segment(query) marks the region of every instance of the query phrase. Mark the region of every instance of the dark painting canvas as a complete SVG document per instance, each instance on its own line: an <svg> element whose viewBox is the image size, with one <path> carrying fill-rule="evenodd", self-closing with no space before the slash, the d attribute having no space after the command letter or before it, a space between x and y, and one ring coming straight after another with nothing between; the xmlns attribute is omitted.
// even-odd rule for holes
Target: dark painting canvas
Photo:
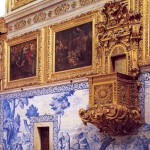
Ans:
<svg viewBox="0 0 150 150"><path fill-rule="evenodd" d="M56 32L55 39L55 72L68 70L77 68L84 67L92 65L92 22L89 22L84 24L67 29L59 32Z"/></svg>
<svg viewBox="0 0 150 150"><path fill-rule="evenodd" d="M36 75L36 59L37 43L37 39L33 39L33 40L28 41L20 44L14 45L10 47L10 81L24 78L31 77Z"/></svg>

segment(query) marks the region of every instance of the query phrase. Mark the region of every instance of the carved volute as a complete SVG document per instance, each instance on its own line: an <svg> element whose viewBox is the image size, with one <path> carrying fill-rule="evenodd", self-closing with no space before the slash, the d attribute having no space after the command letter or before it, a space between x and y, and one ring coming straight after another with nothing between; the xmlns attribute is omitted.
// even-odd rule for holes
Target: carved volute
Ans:
<svg viewBox="0 0 150 150"><path fill-rule="evenodd" d="M141 28L142 28L140 20L141 17L140 14L129 11L127 1L121 1L119 2L109 2L104 5L104 7L100 13L101 15L100 20L96 25L98 32L97 38L99 43L97 47L97 51L99 60L100 60L99 65L100 70L99 75L88 77L89 81L90 95L90 106L88 110L80 109L79 114L84 124L91 123L98 127L100 132L111 135L125 135L135 133L142 124L141 112L139 108L138 99L138 91L137 78L139 73L138 62L138 57L139 43L141 39Z"/></svg>

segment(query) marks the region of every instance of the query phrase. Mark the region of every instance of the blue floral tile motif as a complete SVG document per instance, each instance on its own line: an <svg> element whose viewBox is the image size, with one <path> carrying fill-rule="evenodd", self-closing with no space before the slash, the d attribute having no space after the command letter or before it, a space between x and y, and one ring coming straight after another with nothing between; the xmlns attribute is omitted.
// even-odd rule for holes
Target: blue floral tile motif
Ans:
<svg viewBox="0 0 150 150"><path fill-rule="evenodd" d="M13 93L6 94L2 94L0 98L0 144L4 143L3 144L3 150L33 150L33 138L34 123L41 122L53 122L53 132L54 150L113 150L148 150L150 146L150 124L146 123L139 131L137 135L131 135L123 137L119 136L119 137L106 136L99 133L98 129L94 126L90 124L86 126L83 124L78 114L79 109L82 108L87 109L89 102L89 97L88 82L78 82L80 83L66 84L57 86L41 88L33 90L22 91ZM150 80L150 74L141 74L139 79L142 84L139 94L140 101L140 105L142 109L142 112L144 112L144 107L146 82Z"/></svg>
<svg viewBox="0 0 150 150"><path fill-rule="evenodd" d="M30 128L31 133L30 138L31 136L30 141L30 150L31 150L35 149L33 148L34 142L34 123L45 122L53 122L53 149L56 150L57 150L58 144L58 119L57 115L42 115L44 116L35 117L31 117L30 123L31 129Z"/></svg>
<svg viewBox="0 0 150 150"><path fill-rule="evenodd" d="M31 119L29 118L33 117L38 117L39 116L38 109L33 105L32 104L29 108L28 110L27 108L27 113L26 114L27 118Z"/></svg>
<svg viewBox="0 0 150 150"><path fill-rule="evenodd" d="M3 138L2 140L3 134L3 103L1 99L0 104L0 144L2 144L2 142Z"/></svg>
<svg viewBox="0 0 150 150"><path fill-rule="evenodd" d="M145 87L146 89L145 85L146 87L145 83L146 81L150 81L150 73L144 73L140 75L139 79L141 86L139 90L139 102L141 103L139 103L142 115L143 119L145 115L145 107L144 109L145 103Z"/></svg>
<svg viewBox="0 0 150 150"><path fill-rule="evenodd" d="M0 99L5 99L16 98L20 97L18 98L24 97L37 96L51 94L65 92L67 92L71 90L79 90L88 89L89 87L88 82L86 81L82 82L67 84L61 85L48 87L35 89L31 90L16 92L15 93L3 94L0 96Z"/></svg>
<svg viewBox="0 0 150 150"><path fill-rule="evenodd" d="M88 89L88 82L83 82L68 84L66 84L58 86L54 86L36 89L30 90L11 93L5 94L0 95L0 112L1 110L0 119L1 123L0 128L0 144L4 143L3 144L3 149L7 149L16 150L17 147L21 150L26 150L30 149L30 140L29 136L30 132L30 119L34 117L40 117L40 116L48 113L48 115L50 114L52 107L55 112L54 107L48 104L52 104L52 100L55 101L54 99L56 99L54 97L57 97L57 95L62 95L62 99L66 94L66 99L65 101L63 100L63 104L64 104L70 94L73 95L72 91L76 91L81 90ZM46 100L47 110L48 111L44 113L43 111L39 110L40 106L40 105L44 105L45 101ZM40 97L51 97L51 95L55 95L54 96L53 98L49 99L42 101L40 101ZM68 102L68 106L64 107L62 104L63 109L70 107L70 102ZM40 102L36 103L37 99ZM67 94L70 93L69 95Z"/></svg>
<svg viewBox="0 0 150 150"><path fill-rule="evenodd" d="M25 145L26 149L28 150L29 146L30 145L28 145L30 141L28 137L29 133L30 133L29 128L30 128L29 125L27 127L27 119L22 120L22 114L21 114L15 110L17 110L17 108L21 110L25 110L24 107L28 107L28 101L29 99L25 97L26 98L3 100L3 124L2 129L3 133L1 138L3 139L3 149L9 150L13 150L18 149L22 150L24 148L21 146ZM25 130L26 131L20 130L22 126L25 126ZM25 124L26 122L26 126Z"/></svg>

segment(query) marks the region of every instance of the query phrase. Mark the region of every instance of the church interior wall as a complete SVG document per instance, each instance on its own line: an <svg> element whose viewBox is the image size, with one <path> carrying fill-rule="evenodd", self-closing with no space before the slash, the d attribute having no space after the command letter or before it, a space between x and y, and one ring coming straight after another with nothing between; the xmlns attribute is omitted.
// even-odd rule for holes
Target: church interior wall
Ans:
<svg viewBox="0 0 150 150"><path fill-rule="evenodd" d="M149 105L148 105L150 86L149 87L150 79L150 73L145 73L141 75L140 79L143 85L140 90L140 94L139 95L141 108L144 108L145 124L139 130L137 134L128 135L124 136L110 136L101 134L95 126L91 124L84 125L79 117L78 112L80 108L88 109L89 97L89 89L87 81L61 85L55 86L51 86L44 88L40 88L29 90L14 92L6 94L1 95L1 108L3 108L1 115L1 120L3 124L1 127L1 142L3 142L3 149L14 149L19 147L26 150L33 148L34 136L33 132L34 128L33 123L38 122L45 122L49 121L51 122L55 122L53 128L54 144L53 149L88 150L95 150L93 149L101 150L105 149L110 150L114 149L131 150L143 149L144 150L149 149L150 131L150 121L148 116L149 114Z"/></svg>
<svg viewBox="0 0 150 150"><path fill-rule="evenodd" d="M79 79L74 79L70 78L66 80L62 79L70 73L63 75L60 74L60 81L56 77L52 83L50 79L51 75L47 76L47 63L42 57L47 55L47 49L50 49L49 41L50 31L51 27L56 25L61 28L62 23L71 18L81 17L101 7L110 0L102 0L89 1L77 0L61 1L61 0L46 2L39 0L38 2L32 1L25 5L15 9L14 10L9 7L8 12L5 17L5 20L8 26L7 40L3 43L5 51L13 42L18 44L20 39L28 38L27 34L32 35L38 31L38 41L41 41L39 47L41 48L39 56L39 67L41 67L38 78L34 79L35 84L29 85L32 83L31 79L22 81L18 80L13 82L8 81L8 74L4 71L10 71L7 67L8 59L2 60L5 68L2 74L3 81L1 85L0 104L0 144L3 150L29 150L34 149L34 124L38 122L51 122L53 125L51 138L53 139L53 150L106 150L146 150L150 149L150 119L149 115L150 111L150 74L148 69L141 69L139 76L139 80L141 84L138 95L140 107L144 121L144 125L138 129L137 133L123 136L115 136L102 134L95 126L89 123L86 125L82 122L79 116L79 112L80 108L89 109L89 84L80 70L79 75ZM145 40L141 40L139 52L139 64L148 68L150 64L149 59L149 54L150 42L148 42L150 29L150 20L144 12L148 12L149 14L148 7L142 10L142 5L146 4L150 5L146 0L141 1L135 0L133 3L128 0L129 8L139 12L141 11L144 17L147 21L142 20L143 30L143 36ZM71 75L75 72L71 72L70 76L75 77ZM4 56L6 59L6 56L4 52Z"/></svg>

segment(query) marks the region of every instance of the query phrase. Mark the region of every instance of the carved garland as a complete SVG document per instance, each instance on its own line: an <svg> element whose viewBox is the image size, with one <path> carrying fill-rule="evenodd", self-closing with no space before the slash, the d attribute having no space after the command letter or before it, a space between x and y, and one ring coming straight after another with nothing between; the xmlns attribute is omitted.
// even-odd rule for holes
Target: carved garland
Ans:
<svg viewBox="0 0 150 150"><path fill-rule="evenodd" d="M45 21L45 20L54 16L60 15L65 13L69 11L73 11L71 10L74 9L78 7L81 7L88 4L95 2L97 0L73 0L75 1L66 2L49 9L48 11L44 11L39 13L39 12L37 13L33 16L29 18L29 17L26 19L20 20L22 21L17 22L12 26L13 25L9 25L9 32L13 31L14 29L14 31L20 29L21 29L32 24L34 24L40 21ZM19 1L17 5L17 2L16 5L15 9L20 7L28 3L24 3L27 2L23 0L21 4L21 1ZM28 2L31 2L35 0L33 0L28 0ZM19 4L21 5L18 5Z"/></svg>

